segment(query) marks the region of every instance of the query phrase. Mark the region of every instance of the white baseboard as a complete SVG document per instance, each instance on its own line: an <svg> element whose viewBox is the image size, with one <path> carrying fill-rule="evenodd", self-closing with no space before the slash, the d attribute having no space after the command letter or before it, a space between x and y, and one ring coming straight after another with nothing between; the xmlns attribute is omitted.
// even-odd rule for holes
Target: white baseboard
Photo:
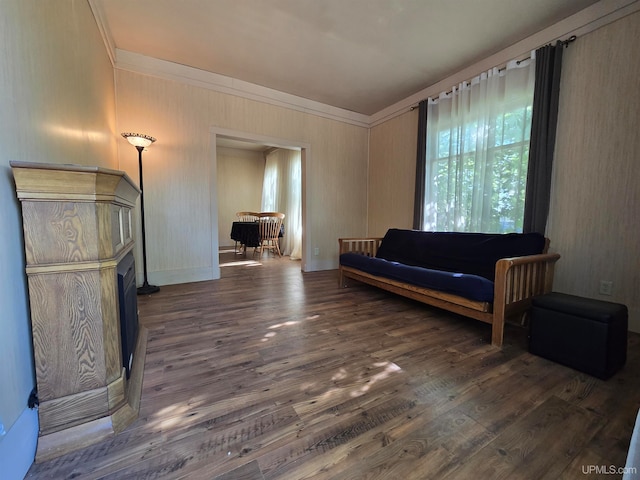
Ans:
<svg viewBox="0 0 640 480"><path fill-rule="evenodd" d="M640 410L636 418L635 426L633 431L627 456L626 463L622 479L625 480L637 480L640 476Z"/></svg>
<svg viewBox="0 0 640 480"><path fill-rule="evenodd" d="M306 263L304 270L306 272L318 271L329 270L333 270L338 268L337 260L333 259L327 260L319 260L313 259Z"/></svg>
<svg viewBox="0 0 640 480"><path fill-rule="evenodd" d="M156 271L149 274L149 283L151 284L160 286L196 282L217 279L221 278L220 277L219 267L217 266L217 272L213 267L195 268L191 268L166 271ZM142 283L140 280L139 285Z"/></svg>
<svg viewBox="0 0 640 480"><path fill-rule="evenodd" d="M2 468L0 475L3 479L10 480L23 480L34 461L37 443L39 425L38 420L37 409L32 409L26 408L5 435L0 437L0 464Z"/></svg>

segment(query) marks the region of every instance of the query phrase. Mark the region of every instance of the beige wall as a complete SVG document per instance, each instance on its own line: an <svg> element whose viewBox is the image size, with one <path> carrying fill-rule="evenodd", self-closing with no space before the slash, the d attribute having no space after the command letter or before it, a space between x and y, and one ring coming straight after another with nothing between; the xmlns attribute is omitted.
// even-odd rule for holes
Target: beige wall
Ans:
<svg viewBox="0 0 640 480"><path fill-rule="evenodd" d="M218 213L219 230L218 234L220 247L227 246L234 246L235 242L230 237L231 223L236 220L236 211L248 211L261 212L262 189L264 177L265 161L263 152L231 148L217 147Z"/></svg>
<svg viewBox="0 0 640 480"><path fill-rule="evenodd" d="M561 254L554 285L558 291L626 304L630 310L630 328L640 332L640 176L640 92L638 88L640 76L640 13L636 13L578 39L564 51L560 106L555 157L551 210L547 231L553 249ZM599 294L599 280L613 280L613 296L603 296Z"/></svg>
<svg viewBox="0 0 640 480"><path fill-rule="evenodd" d="M34 384L21 217L9 161L22 161L95 165L116 168L115 113L113 70L87 1L72 0L48 1L26 0L3 0L0 4L0 142L0 263L0 306L0 419L8 433L0 438L0 462L3 478L21 478L19 470L26 461L27 468L32 463L34 451L26 447L35 442L37 435L37 420L34 415L35 432L30 430L30 412L26 407L27 398Z"/></svg>
<svg viewBox="0 0 640 480"><path fill-rule="evenodd" d="M413 212L417 143L417 132L418 110L416 109L372 128L370 134L370 157L368 230L368 234L372 236L383 236L389 228L412 228L413 220Z"/></svg>
<svg viewBox="0 0 640 480"><path fill-rule="evenodd" d="M640 76L640 13L635 13L579 38L564 51L561 97L551 210L547 231L553 250L563 255L557 266L554 288L558 291L627 304L630 310L630 329L640 332L640 223L637 218L640 211L640 156L640 137L637 133L640 122L640 92L637 87ZM369 234L382 235L390 226L411 227L412 223L417 115L415 110L371 129L369 194ZM603 296L598 293L599 280L613 280L613 296Z"/></svg>
<svg viewBox="0 0 640 480"><path fill-rule="evenodd" d="M250 134L290 140L292 145L304 144L309 147L303 152L305 181L306 211L303 215L305 252L304 269L309 270L337 268L337 240L338 236L361 235L366 231L366 209L368 129L292 110L205 89L128 71L116 70L118 118L118 131L139 131L155 136L158 140L144 155L144 185L149 281L160 285L215 278L217 263L218 231L217 179L215 148L211 144L211 131L217 128ZM120 166L133 177L137 178L137 157L134 149L121 140L119 151ZM315 246L319 249L319 255L313 256Z"/></svg>

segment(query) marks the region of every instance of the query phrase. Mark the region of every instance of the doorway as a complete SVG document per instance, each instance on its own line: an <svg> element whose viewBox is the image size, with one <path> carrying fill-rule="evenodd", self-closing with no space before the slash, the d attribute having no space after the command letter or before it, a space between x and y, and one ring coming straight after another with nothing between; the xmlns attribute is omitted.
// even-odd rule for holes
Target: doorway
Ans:
<svg viewBox="0 0 640 480"><path fill-rule="evenodd" d="M306 207L306 174L307 170L306 165L310 158L311 148L308 143L279 138L262 136L249 133L217 128L212 128L210 141L212 156L211 189L212 257L213 270L216 278L220 278L220 264L219 253L227 243L226 238L231 227L229 212L221 211L222 206L218 196L220 189L225 187L219 181L225 182L224 178L218 179L218 147L248 152L247 157L259 158L265 152L276 149L295 150L300 151L301 177L301 200L300 205L302 229L301 270L307 272L310 239L308 235ZM255 188L256 180L254 174L252 181ZM221 155L221 165L224 165L224 160ZM227 206L223 206L227 211L231 208ZM246 260L251 261L249 254ZM247 207L237 207L241 210ZM254 196L254 206L256 201Z"/></svg>

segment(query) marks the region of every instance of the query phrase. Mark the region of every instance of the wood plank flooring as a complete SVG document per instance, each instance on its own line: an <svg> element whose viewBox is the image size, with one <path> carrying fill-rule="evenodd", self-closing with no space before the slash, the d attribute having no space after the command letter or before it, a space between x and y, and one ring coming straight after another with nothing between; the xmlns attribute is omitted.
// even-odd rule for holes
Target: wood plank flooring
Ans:
<svg viewBox="0 0 640 480"><path fill-rule="evenodd" d="M640 334L630 334L627 366L608 381L602 381L527 353L526 331L517 325L507 325L503 349L491 347L489 326L352 282L348 289L338 289L336 271L301 273L299 262L265 256L259 261L225 252L221 256L222 280L162 287L160 293L139 298L140 320L149 330L140 417L124 432L98 444L31 467L28 479L202 479L219 480L320 479L586 479L599 477L589 466L623 467L634 421L640 404Z"/></svg>

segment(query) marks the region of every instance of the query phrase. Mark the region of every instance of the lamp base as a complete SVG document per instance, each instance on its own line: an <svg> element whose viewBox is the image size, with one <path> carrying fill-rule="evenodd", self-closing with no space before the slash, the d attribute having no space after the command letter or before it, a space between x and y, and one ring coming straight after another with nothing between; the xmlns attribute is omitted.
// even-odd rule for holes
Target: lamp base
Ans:
<svg viewBox="0 0 640 480"><path fill-rule="evenodd" d="M149 285L146 281L142 286L137 288L137 295L147 295L155 293L159 291L161 287L153 285Z"/></svg>

